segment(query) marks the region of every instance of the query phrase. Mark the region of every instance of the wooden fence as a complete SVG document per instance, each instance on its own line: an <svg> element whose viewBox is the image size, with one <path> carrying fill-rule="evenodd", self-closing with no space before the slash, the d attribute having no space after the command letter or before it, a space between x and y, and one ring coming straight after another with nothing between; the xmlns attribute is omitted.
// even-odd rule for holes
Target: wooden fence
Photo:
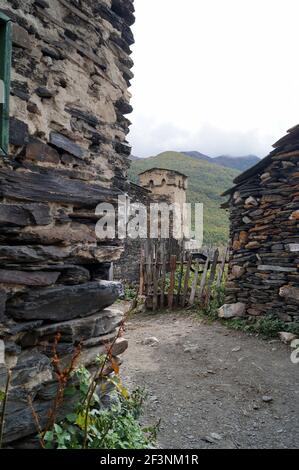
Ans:
<svg viewBox="0 0 299 470"><path fill-rule="evenodd" d="M206 254L185 252L183 250L178 254L170 254L165 251L165 243L161 242L156 243L152 241L147 241L141 254L140 273L140 289L139 294L146 297L146 302L147 308L155 311L166 308L172 309L179 308L191 307L197 304L203 307L207 307L210 302L213 289L219 290L222 284L225 271L228 260L229 252L228 248L220 250L210 250Z"/></svg>

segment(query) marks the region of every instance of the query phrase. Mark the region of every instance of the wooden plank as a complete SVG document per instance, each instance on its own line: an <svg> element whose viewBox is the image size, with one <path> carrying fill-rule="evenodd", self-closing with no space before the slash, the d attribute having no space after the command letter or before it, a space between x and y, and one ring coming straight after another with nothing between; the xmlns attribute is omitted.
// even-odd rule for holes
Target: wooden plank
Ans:
<svg viewBox="0 0 299 470"><path fill-rule="evenodd" d="M211 268L210 273L209 280L208 280L206 296L205 302L206 306L208 306L210 301L212 290L212 289L216 274L217 264L219 256L219 251L218 248L215 252Z"/></svg>
<svg viewBox="0 0 299 470"><path fill-rule="evenodd" d="M157 311L158 307L158 253L157 246L155 243L155 251L152 266L153 287L153 311Z"/></svg>
<svg viewBox="0 0 299 470"><path fill-rule="evenodd" d="M195 301L196 292L198 280L199 274L199 263L197 260L195 268L194 277L192 285L191 293L189 301L189 305L192 306L194 305Z"/></svg>
<svg viewBox="0 0 299 470"><path fill-rule="evenodd" d="M180 305L181 303L181 296L183 280L184 272L184 266L185 264L184 259L185 255L183 247L182 250L180 264L180 268L178 285L177 300L177 304Z"/></svg>
<svg viewBox="0 0 299 470"><path fill-rule="evenodd" d="M161 258L162 267L161 274L161 288L160 305L161 309L163 309L165 305L165 298L166 278L166 250L165 243L164 241L162 245Z"/></svg>
<svg viewBox="0 0 299 470"><path fill-rule="evenodd" d="M217 288L218 290L221 286L223 278L225 267L227 259L228 251L229 251L229 247L226 247L223 257L223 259L218 273L217 284Z"/></svg>
<svg viewBox="0 0 299 470"><path fill-rule="evenodd" d="M210 263L210 257L209 254L202 274L201 280L200 287L198 295L199 299L200 302L203 303L203 301L205 290L207 276Z"/></svg>
<svg viewBox="0 0 299 470"><path fill-rule="evenodd" d="M175 255L172 255L170 261L170 286L168 296L168 305L169 309L173 309L174 294L175 282L176 265L177 259Z"/></svg>
<svg viewBox="0 0 299 470"><path fill-rule="evenodd" d="M139 295L142 296L144 295L145 289L145 250L143 247L141 250L140 269L139 289Z"/></svg>
<svg viewBox="0 0 299 470"><path fill-rule="evenodd" d="M187 296L188 294L189 282L191 267L193 258L191 253L189 253L188 259L185 276L184 283L183 293L182 297L181 306L184 307L185 307Z"/></svg>

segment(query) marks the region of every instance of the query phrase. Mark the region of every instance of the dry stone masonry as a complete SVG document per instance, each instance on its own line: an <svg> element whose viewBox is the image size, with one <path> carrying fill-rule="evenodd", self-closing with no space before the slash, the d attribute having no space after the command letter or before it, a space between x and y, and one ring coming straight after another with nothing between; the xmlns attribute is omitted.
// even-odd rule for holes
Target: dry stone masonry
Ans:
<svg viewBox="0 0 299 470"><path fill-rule="evenodd" d="M129 87L132 76L132 63L130 47L134 42L130 26L134 23L133 0L0 0L0 11L12 20L13 42L10 110L10 145L8 155L0 156L0 389L4 387L8 368L13 372L5 428L5 443L9 445L36 433L32 412L28 404L28 395L32 399L34 408L44 425L58 386L51 364L52 346L56 333L62 334L58 349L62 362L67 364L79 342L84 346L79 361L92 369L98 355L106 351L105 344L111 341L122 319L122 313L112 305L119 297L123 286L107 281L110 264L120 257L124 247L119 243L101 242L95 236L95 208L101 202L114 203L127 186L126 176L129 163L130 148L126 140L130 123L126 116L131 112ZM122 338L115 345L113 353L116 357L126 349L128 343Z"/></svg>
<svg viewBox="0 0 299 470"><path fill-rule="evenodd" d="M299 125L287 131L289 133L274 145L275 150L255 166L236 178L236 186L227 192L230 196L230 203L223 205L230 208L232 246L226 304L220 311L220 316L227 318L246 315L256 317L263 315L272 315L286 322L299 321Z"/></svg>

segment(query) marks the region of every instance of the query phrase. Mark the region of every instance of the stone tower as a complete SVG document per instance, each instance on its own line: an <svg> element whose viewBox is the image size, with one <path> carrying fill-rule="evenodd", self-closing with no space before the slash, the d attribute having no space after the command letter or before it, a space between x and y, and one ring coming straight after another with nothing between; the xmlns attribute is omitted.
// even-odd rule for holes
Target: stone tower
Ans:
<svg viewBox="0 0 299 470"><path fill-rule="evenodd" d="M177 203L182 206L187 202L186 193L188 185L188 177L185 175L177 171L157 168L153 168L140 174L139 177L140 185L145 188L151 191L154 198L160 201L167 202L171 204Z"/></svg>

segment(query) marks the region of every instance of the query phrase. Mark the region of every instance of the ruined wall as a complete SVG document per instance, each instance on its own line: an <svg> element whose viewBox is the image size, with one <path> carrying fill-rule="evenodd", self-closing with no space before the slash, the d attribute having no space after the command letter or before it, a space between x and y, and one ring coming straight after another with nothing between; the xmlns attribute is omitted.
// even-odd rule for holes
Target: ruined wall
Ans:
<svg viewBox="0 0 299 470"><path fill-rule="evenodd" d="M128 285L137 285L139 281L140 269L141 251L144 246L144 240L139 238L135 240L128 238L124 241L125 245L124 250L119 261L114 264L114 278L127 284ZM127 193L129 199L131 203L140 203L149 209L151 203L154 202L150 191L140 186L130 182Z"/></svg>
<svg viewBox="0 0 299 470"><path fill-rule="evenodd" d="M230 265L229 281L227 285L227 307L221 310L221 314L227 317L247 315L253 317L258 317L262 315L272 315L284 321L299 321L299 181L299 127L297 126L275 145L275 149L256 169L247 171L243 176L239 177L238 186L231 191L230 207L232 250Z"/></svg>
<svg viewBox="0 0 299 470"><path fill-rule="evenodd" d="M150 236L150 214L151 204L156 203L172 204L177 203L182 207L186 200L186 193L188 182L187 177L177 172L169 170L154 168L139 175L140 186L130 183L128 190L128 197L132 203L140 203L147 207L148 213L148 236ZM125 242L125 249L120 260L115 265L114 273L115 279L124 281L128 284L139 284L141 253L145 246L145 239L140 239L132 240L128 238ZM179 254L181 249L181 243L172 237L173 231L173 224L172 213L170 213L170 239L165 241L165 248L168 253L175 254ZM187 224L186 220L181 222Z"/></svg>
<svg viewBox="0 0 299 470"><path fill-rule="evenodd" d="M132 77L130 51L133 39L130 27L134 21L134 9L132 0L0 0L0 10L13 21L13 46L10 115L10 153L0 159L0 388L4 386L8 367L13 371L5 429L5 442L11 442L36 432L34 422L27 400L29 394L43 424L57 388L51 364L52 345L56 332L62 333L58 351L66 364L77 343L82 342L84 348L79 362L92 367L98 354L105 351L104 344L110 341L121 320L121 312L114 308L107 308L118 298L121 288L119 284L105 282L110 263L120 257L124 247L118 242L105 243L95 238L95 208L99 202L115 202L120 190L126 189L126 175L130 150L126 140L130 122L125 116L132 111L128 89ZM118 355L127 347L126 340L120 340L113 354Z"/></svg>

